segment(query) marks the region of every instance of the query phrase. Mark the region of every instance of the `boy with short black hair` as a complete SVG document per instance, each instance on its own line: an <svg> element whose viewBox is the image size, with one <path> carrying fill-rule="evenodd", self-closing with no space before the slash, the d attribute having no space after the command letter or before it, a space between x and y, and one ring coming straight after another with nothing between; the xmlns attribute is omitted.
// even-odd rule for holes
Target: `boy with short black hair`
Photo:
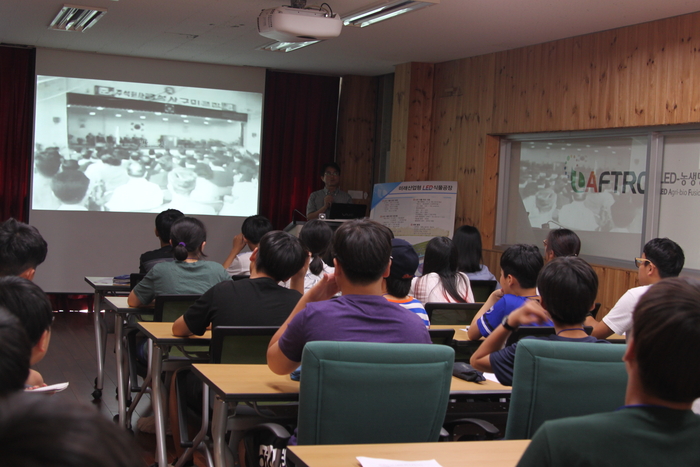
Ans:
<svg viewBox="0 0 700 467"><path fill-rule="evenodd" d="M388 228L371 220L363 219L345 222L335 233L332 244L335 269L334 274L328 274L303 296L292 313L271 340L267 354L268 367L277 374L288 374L299 366L303 349L307 342L320 340L341 341L399 343L432 343L425 325L409 311L383 298L383 281L390 273L391 242L392 234ZM340 297L332 298L339 290L343 293Z"/></svg>
<svg viewBox="0 0 700 467"><path fill-rule="evenodd" d="M74 169L65 169L54 176L52 180L51 185L54 195L63 203L56 209L61 210L67 210L86 211L88 210L85 204L90 181L88 177L76 168Z"/></svg>
<svg viewBox="0 0 700 467"><path fill-rule="evenodd" d="M9 218L0 225L0 276L20 276L32 280L35 274L37 266L45 260L47 253L47 243L36 228L27 224L18 221L13 218Z"/></svg>
<svg viewBox="0 0 700 467"><path fill-rule="evenodd" d="M161 262L170 261L174 261L173 250L170 240L170 230L173 223L185 215L177 209L168 209L156 215L155 224L155 234L159 239L161 247L158 249L146 252L141 255L139 261L139 272L144 275L157 264Z"/></svg>
<svg viewBox="0 0 700 467"><path fill-rule="evenodd" d="M641 296L654 284L665 278L678 276L683 269L685 257L682 248L675 242L667 238L654 238L645 244L641 258L635 258L635 265L638 269L638 279L640 286L629 289L617 302L607 315L595 326L592 335L599 338L606 338L614 333L621 335L629 331L632 326L632 317L634 308Z"/></svg>
<svg viewBox="0 0 700 467"><path fill-rule="evenodd" d="M500 261L501 271L500 279L501 289L495 290L475 316L468 330L468 336L470 340L477 340L490 335L512 311L518 308L529 299L537 297L536 283L538 275L544 264L542 256L536 245L517 244L508 248L503 254Z"/></svg>
<svg viewBox="0 0 700 467"><path fill-rule="evenodd" d="M34 283L26 279L15 276L0 277L0 305L17 317L25 330L31 346L30 364L35 364L41 360L48 350L53 319L52 306L46 294ZM26 384L33 387L45 385L40 374L32 369Z"/></svg>
<svg viewBox="0 0 700 467"><path fill-rule="evenodd" d="M422 320L426 327L430 326L429 318L423 305L420 301L409 295L411 283L419 264L419 257L412 245L405 240L393 238L392 243L391 266L389 276L385 278L385 284L386 294L383 296L390 302L395 303L414 313Z"/></svg>
<svg viewBox="0 0 700 467"><path fill-rule="evenodd" d="M553 260L544 267L540 273L537 282L540 294L541 304L534 300L526 300L522 305L504 318L501 325L497 327L473 354L470 361L471 365L482 371L493 372L503 385L512 385L513 369L517 343L503 347L511 333L520 326L541 324L552 321L556 334L542 338L556 341L579 342L607 342L588 336L584 329L584 322L588 313L594 308L598 287L598 277L590 265L578 257L560 257Z"/></svg>
<svg viewBox="0 0 700 467"><path fill-rule="evenodd" d="M668 278L653 285L639 300L634 310L632 334L627 341L627 348L624 358L628 375L625 405L616 411L562 419L545 422L537 431L518 465L522 467L537 466L571 466L664 465L683 466L700 465L700 450L697 441L700 437L700 418L691 411L692 402L700 396L700 348L700 283L692 279Z"/></svg>
<svg viewBox="0 0 700 467"><path fill-rule="evenodd" d="M234 237L232 248L227 259L223 262L223 266L230 275L250 275L251 256L254 249L258 247L261 239L264 235L273 230L271 222L264 215L254 215L245 219L241 227L241 233ZM248 246L249 252L241 252L245 246Z"/></svg>

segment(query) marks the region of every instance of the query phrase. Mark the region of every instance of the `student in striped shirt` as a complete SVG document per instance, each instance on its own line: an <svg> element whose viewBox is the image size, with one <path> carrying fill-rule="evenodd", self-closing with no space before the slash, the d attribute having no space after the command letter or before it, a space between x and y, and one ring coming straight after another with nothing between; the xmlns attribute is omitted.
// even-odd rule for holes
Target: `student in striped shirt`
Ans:
<svg viewBox="0 0 700 467"><path fill-rule="evenodd" d="M430 324L426 311L422 303L413 297L409 295L412 280L418 267L419 261L418 255L412 245L408 242L402 239L392 239L392 250L390 274L384 281L385 289L384 297L390 302L395 303L416 314L428 328Z"/></svg>

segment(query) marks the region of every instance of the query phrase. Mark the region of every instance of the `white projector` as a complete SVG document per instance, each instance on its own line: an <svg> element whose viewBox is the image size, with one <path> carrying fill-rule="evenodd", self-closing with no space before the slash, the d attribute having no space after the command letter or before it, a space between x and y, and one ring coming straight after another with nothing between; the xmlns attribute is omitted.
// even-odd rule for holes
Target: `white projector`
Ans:
<svg viewBox="0 0 700 467"><path fill-rule="evenodd" d="M258 17L258 30L260 35L281 42L300 42L330 39L339 36L342 28L342 21L337 14L332 15L324 10L319 10L281 6L276 8L263 10Z"/></svg>

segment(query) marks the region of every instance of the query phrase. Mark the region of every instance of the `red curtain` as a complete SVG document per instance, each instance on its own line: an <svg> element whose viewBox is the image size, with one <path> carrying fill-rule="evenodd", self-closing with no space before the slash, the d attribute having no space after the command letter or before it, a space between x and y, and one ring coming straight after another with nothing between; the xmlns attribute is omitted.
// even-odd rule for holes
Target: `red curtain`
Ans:
<svg viewBox="0 0 700 467"><path fill-rule="evenodd" d="M27 223L29 208L29 187L31 164L35 85L35 50L0 46L0 221L13 217Z"/></svg>
<svg viewBox="0 0 700 467"><path fill-rule="evenodd" d="M319 172L323 164L334 160L340 78L267 71L266 82L261 161L261 194L260 213L268 217L276 229L282 229L291 221L294 208L306 214L306 203L311 192L323 188ZM297 215L298 220L304 219Z"/></svg>

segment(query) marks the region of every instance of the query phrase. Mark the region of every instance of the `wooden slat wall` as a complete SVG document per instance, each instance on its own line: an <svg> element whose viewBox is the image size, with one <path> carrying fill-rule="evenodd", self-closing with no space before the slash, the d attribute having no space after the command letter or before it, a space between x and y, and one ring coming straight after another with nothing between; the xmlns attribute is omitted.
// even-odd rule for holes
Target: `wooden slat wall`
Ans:
<svg viewBox="0 0 700 467"><path fill-rule="evenodd" d="M345 76L342 82L342 89L339 106L337 147L336 158L343 171L342 186L344 190L359 190L367 193L371 196L372 191L377 111L377 98L379 79L375 77Z"/></svg>
<svg viewBox="0 0 700 467"><path fill-rule="evenodd" d="M498 152L497 134L555 131L569 131L700 122L700 35L700 12L674 18L492 54L434 65L434 104L429 116L432 120L432 143L424 175L430 179L456 179L459 183L460 200L457 206L457 224L474 224L482 231L485 248L492 247L495 228ZM402 64L396 68L391 167L392 179L397 182L407 176L406 146L417 135L408 120L412 103L406 99L413 84L412 64ZM636 279L636 272L597 266L601 284L600 300L605 313ZM497 272L497 252L489 252L487 265Z"/></svg>

